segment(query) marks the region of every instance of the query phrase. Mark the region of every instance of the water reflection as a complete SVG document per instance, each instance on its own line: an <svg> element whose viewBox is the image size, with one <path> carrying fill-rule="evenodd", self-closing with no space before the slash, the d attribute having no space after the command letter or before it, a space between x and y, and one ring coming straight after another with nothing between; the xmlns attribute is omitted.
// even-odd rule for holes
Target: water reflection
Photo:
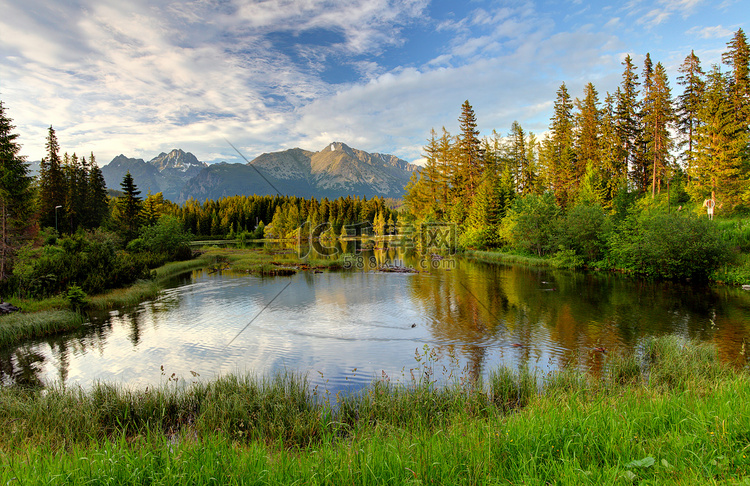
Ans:
<svg viewBox="0 0 750 486"><path fill-rule="evenodd" d="M436 367L462 368L467 378L478 378L497 365L530 366L545 370L572 365L599 371L605 357L594 348L604 348L610 352L633 352L647 336L673 334L716 342L723 359L739 364L748 362L742 350L750 329L750 295L734 288L697 288L674 284L645 283L609 274L593 274L486 264L455 258L425 258L407 249L387 246L366 251L353 242L337 242L339 251L363 257L363 270L318 273L303 272L291 277L261 278L229 272L210 273L198 271L175 280L157 299L129 309L91 316L90 324L77 332L29 342L17 348L0 350L0 381L38 387L55 382L88 386L95 380L108 380L130 385L161 384L173 373L182 380L207 379L227 372L251 372L261 376L286 369L308 374L313 384L335 391L363 385L385 374L394 379L407 379L423 362L416 362L426 346L434 352ZM373 272L385 265L411 267L418 271L410 274Z"/></svg>

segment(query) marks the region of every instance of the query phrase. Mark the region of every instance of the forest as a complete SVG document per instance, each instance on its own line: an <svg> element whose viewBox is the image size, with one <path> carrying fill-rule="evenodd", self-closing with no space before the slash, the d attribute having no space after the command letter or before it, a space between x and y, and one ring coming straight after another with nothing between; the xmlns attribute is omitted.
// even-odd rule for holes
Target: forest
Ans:
<svg viewBox="0 0 750 486"><path fill-rule="evenodd" d="M432 130L424 150L425 168L410 181L405 198L410 215L418 221L451 221L460 228L460 245L466 248L499 248L543 256L554 256L561 264L626 270L645 275L669 278L704 277L732 256L731 251L748 251L747 228L741 219L750 205L749 167L750 161L750 79L748 75L750 52L744 32L740 28L733 36L721 58L727 70L716 64L706 71L693 51L679 67L681 94L673 98L665 67L646 54L643 67L639 70L629 55L623 61L622 81L614 93L605 93L603 104L593 83L586 84L582 97L573 99L564 82L557 91L548 133L539 139L515 121L506 137L493 130L493 136L480 139L474 109L467 100L461 107L458 135ZM707 217L709 207L724 221L711 225Z"/></svg>

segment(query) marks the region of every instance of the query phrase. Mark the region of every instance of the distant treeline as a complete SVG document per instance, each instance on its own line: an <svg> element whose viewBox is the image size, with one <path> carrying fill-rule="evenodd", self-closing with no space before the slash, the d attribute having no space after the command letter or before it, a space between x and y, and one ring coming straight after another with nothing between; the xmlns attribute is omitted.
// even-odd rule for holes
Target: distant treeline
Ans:
<svg viewBox="0 0 750 486"><path fill-rule="evenodd" d="M395 202L378 197L371 199L350 196L338 198L334 200L296 197L292 196L254 196L233 196L201 203L194 199L187 200L182 206L170 206L168 211L182 221L184 229L197 237L235 236L244 233L253 233L257 237L268 237L283 238L292 236L301 225L308 222L314 227L322 224L329 223L335 236L340 235L344 226L367 221L375 227L392 226L397 222L397 214L393 207Z"/></svg>

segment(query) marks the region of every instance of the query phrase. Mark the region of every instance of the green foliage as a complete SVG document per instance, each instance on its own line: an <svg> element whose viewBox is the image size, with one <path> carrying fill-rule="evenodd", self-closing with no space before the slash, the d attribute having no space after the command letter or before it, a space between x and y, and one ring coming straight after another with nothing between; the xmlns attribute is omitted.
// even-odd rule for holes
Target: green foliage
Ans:
<svg viewBox="0 0 750 486"><path fill-rule="evenodd" d="M539 256L548 255L554 251L557 247L556 243L558 239L557 229L560 210L556 203L554 194L550 192L540 194L531 194L515 199L514 203L507 215L503 220L501 231L507 242L513 247Z"/></svg>
<svg viewBox="0 0 750 486"><path fill-rule="evenodd" d="M66 299L73 310L79 312L86 308L88 304L88 297L86 293L82 288L76 285L71 285L68 289L66 295Z"/></svg>
<svg viewBox="0 0 750 486"><path fill-rule="evenodd" d="M11 133L14 128L11 120L5 113L5 107L0 100L0 282L10 278L14 253L22 244L22 235L30 225L30 218L32 197L31 186L32 179L28 174L28 166L20 153L20 145L16 140L19 134Z"/></svg>
<svg viewBox="0 0 750 486"><path fill-rule="evenodd" d="M610 238L610 256L615 266L645 277L682 280L688 279L702 280L707 278L711 272L725 262L729 256L727 244L722 239L717 227L705 218L700 218L685 212L667 212L655 209L634 210L620 225Z"/></svg>
<svg viewBox="0 0 750 486"><path fill-rule="evenodd" d="M572 250L574 254L580 257L587 262L594 262L601 259L606 249L606 242L611 230L611 224L609 218L601 206L595 204L579 204L569 209L561 221L560 235L561 244L564 248Z"/></svg>
<svg viewBox="0 0 750 486"><path fill-rule="evenodd" d="M191 254L189 243L191 239L191 235L183 230L183 226L179 219L171 215L162 215L155 224L142 228L139 238L130 242L132 242L140 240L139 247L146 251L165 256L169 260L190 258Z"/></svg>
<svg viewBox="0 0 750 486"><path fill-rule="evenodd" d="M21 297L45 297L65 291L70 285L77 284L88 294L99 293L107 289L119 287L131 283L140 278L147 278L149 274L147 260L118 250L121 244L119 238L111 233L97 230L88 232L79 232L70 236L56 239L56 244L36 248L30 245L23 248L19 253L18 264L14 272L19 282L19 293Z"/></svg>

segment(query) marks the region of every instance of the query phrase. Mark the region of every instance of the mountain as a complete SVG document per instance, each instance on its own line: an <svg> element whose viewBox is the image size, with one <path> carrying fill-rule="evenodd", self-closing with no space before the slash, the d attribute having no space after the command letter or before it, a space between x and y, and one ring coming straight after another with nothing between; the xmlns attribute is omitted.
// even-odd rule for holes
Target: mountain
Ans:
<svg viewBox="0 0 750 486"><path fill-rule="evenodd" d="M212 199L235 195L276 195L294 195L303 197L332 198L350 195L364 196L371 198L376 196L398 198L403 197L404 187L418 167L394 156L376 153L372 154L352 148L341 142L333 142L317 153L297 148L271 153L264 153L246 164L214 164L204 169L184 186L177 201L182 202L191 197L201 200Z"/></svg>
<svg viewBox="0 0 750 486"><path fill-rule="evenodd" d="M108 164L101 168L107 187L117 189L128 171L130 172L143 198L149 191L153 194L161 191L166 199L176 200L180 193L181 188L192 178L199 174L201 170L205 169L208 165L200 161L191 153L177 148L168 153L162 153L148 162L141 159L129 158L121 154L116 157Z"/></svg>
<svg viewBox="0 0 750 486"><path fill-rule="evenodd" d="M162 177L158 169L154 166L149 164L142 159L129 158L122 154L120 154L107 164L100 168L105 179L106 186L111 189L119 189L124 177L127 172L130 172L138 189L144 197L149 191L156 193L161 191L160 181Z"/></svg>

